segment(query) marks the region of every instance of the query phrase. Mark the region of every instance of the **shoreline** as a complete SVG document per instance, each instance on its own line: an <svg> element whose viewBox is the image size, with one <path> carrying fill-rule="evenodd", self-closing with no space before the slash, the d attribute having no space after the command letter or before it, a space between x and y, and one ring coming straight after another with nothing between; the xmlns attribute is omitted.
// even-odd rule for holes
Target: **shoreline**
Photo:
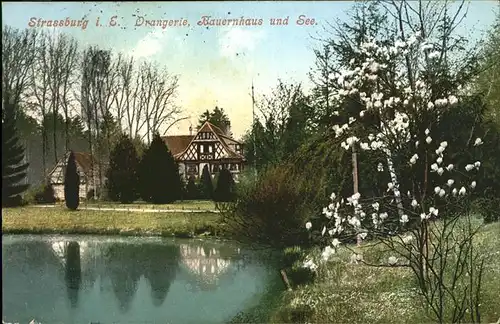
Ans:
<svg viewBox="0 0 500 324"><path fill-rule="evenodd" d="M28 206L15 208L2 208L2 234L46 234L75 235L101 235L167 237L188 238L206 237L223 238L224 225L220 220L220 215L211 211L203 212L185 212L167 211L147 212L114 210L80 209L76 211L71 211L65 208L57 206L50 208L40 208L36 206Z"/></svg>

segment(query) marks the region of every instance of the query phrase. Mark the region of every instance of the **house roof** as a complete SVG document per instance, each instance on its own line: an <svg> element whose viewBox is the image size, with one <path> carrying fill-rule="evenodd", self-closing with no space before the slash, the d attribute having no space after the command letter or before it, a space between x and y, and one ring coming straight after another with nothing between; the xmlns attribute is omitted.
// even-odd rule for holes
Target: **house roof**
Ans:
<svg viewBox="0 0 500 324"><path fill-rule="evenodd" d="M174 157L179 158L186 150L191 143L195 138L197 133L204 132L213 132L219 140L228 154L225 158L236 159L244 159L243 155L237 153L230 148L227 141L234 142L240 144L242 144L227 135L218 127L206 121L199 129L195 135L164 136L162 138L169 148L174 156Z"/></svg>
<svg viewBox="0 0 500 324"><path fill-rule="evenodd" d="M86 152L74 152L76 165L80 166L80 167L84 174L87 175L91 174L92 166L92 160L94 161L94 168L98 169L97 168L97 162L95 158L95 156L93 160L90 153ZM49 173L48 176L50 177L58 168L61 164L64 166L69 157L70 152L67 152L64 157L63 156Z"/></svg>
<svg viewBox="0 0 500 324"><path fill-rule="evenodd" d="M74 152L75 158L76 163L80 166L85 174L89 174L92 167L92 158L90 154L91 153L83 152ZM94 165L96 162L94 158L94 160ZM68 156L66 157L69 157L69 153Z"/></svg>
<svg viewBox="0 0 500 324"><path fill-rule="evenodd" d="M174 156L178 154L183 152L191 142L192 140L195 136L193 135L179 135L175 136L163 136L162 139L165 143L171 152Z"/></svg>

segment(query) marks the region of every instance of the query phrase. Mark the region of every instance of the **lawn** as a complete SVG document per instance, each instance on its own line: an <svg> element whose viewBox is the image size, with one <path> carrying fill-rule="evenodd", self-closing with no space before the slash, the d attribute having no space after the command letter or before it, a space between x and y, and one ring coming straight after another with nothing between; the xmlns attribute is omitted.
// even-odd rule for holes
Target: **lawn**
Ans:
<svg viewBox="0 0 500 324"><path fill-rule="evenodd" d="M141 201L137 201L133 203L129 204L122 204L118 202L104 201L94 201L91 200L87 201L82 201L80 205L83 207L99 207L110 208L115 207L119 208L142 209L153 209L180 210L202 210L211 211L215 210L215 202L208 200L192 200L178 201L174 203L170 204L152 204L145 202ZM64 202L56 204L58 205L63 206Z"/></svg>
<svg viewBox="0 0 500 324"><path fill-rule="evenodd" d="M168 212L162 213L151 213L131 212L84 210L70 211L63 207L57 206L53 208L24 207L14 208L2 208L2 233L51 233L84 234L107 234L152 235L187 237L202 235L216 235L220 233L219 215L211 212L185 213Z"/></svg>
<svg viewBox="0 0 500 324"><path fill-rule="evenodd" d="M296 287L292 292L285 292L281 304L271 318L269 322L345 323L429 323L433 321L426 316L411 272L405 268L394 267L372 267L359 264L351 264L349 260L352 253L343 248L335 257L334 261L321 268L316 279L312 284ZM476 238L475 244L487 258L483 281L481 312L481 321L489 323L497 322L500 318L500 300L499 296L500 270L500 223L496 222L485 226Z"/></svg>

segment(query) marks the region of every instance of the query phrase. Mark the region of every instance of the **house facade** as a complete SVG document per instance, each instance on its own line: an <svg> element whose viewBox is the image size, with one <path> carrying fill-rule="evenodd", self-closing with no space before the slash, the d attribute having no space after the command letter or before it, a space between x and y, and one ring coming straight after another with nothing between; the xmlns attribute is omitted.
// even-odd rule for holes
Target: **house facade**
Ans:
<svg viewBox="0 0 500 324"><path fill-rule="evenodd" d="M209 122L205 122L194 135L166 136L162 137L165 143L170 150L179 165L179 171L186 181L191 177L200 178L204 168L207 165L211 174L214 178L219 171L225 168L229 170L236 182L245 165L245 159L243 155L243 145L229 134Z"/></svg>
<svg viewBox="0 0 500 324"><path fill-rule="evenodd" d="M74 152L76 165L80 178L80 184L79 195L81 199L86 199L87 195L90 191L100 187L104 182L99 179L98 164L91 156L91 154L86 152ZM64 193L64 178L66 167L70 152L67 152L64 157L60 159L56 165L48 175L49 181L53 187L56 199L63 201L65 200Z"/></svg>

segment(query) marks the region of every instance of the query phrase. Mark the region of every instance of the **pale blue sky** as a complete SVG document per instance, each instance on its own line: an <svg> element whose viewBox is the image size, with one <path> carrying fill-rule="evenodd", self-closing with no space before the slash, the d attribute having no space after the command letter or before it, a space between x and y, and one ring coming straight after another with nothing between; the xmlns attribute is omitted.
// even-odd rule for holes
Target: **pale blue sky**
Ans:
<svg viewBox="0 0 500 324"><path fill-rule="evenodd" d="M191 123L196 124L198 114L217 105L226 110L233 124L232 129L236 137L240 137L250 126L252 118L250 88L253 78L256 93L267 93L276 83L278 78L288 81L303 82L308 89L308 72L314 63L313 49L316 43L311 37L321 33L324 25L337 19L346 19L346 12L355 2L339 1L295 2L108 2L104 3L84 2L79 3L59 2L46 3L30 2L2 2L2 26L8 25L19 28L27 28L30 17L39 17L43 19L81 19L85 16L89 21L87 28L44 28L70 34L77 38L82 46L94 44L143 59L154 60L167 67L171 72L180 76L178 103L184 110L184 115L192 116ZM496 1L486 1L474 0L470 3L468 16L463 23L462 31L474 37L492 25L498 6ZM201 27L196 24L204 14L217 18L263 18L263 26L241 27ZM136 14L148 19L188 19L190 27L135 27L136 19ZM316 19L318 25L308 26L296 26L295 21L300 14ZM270 26L269 18L289 17L289 26ZM95 23L98 16L104 26L115 14L120 27L97 27ZM171 133L188 133L189 121L185 121L172 128Z"/></svg>

